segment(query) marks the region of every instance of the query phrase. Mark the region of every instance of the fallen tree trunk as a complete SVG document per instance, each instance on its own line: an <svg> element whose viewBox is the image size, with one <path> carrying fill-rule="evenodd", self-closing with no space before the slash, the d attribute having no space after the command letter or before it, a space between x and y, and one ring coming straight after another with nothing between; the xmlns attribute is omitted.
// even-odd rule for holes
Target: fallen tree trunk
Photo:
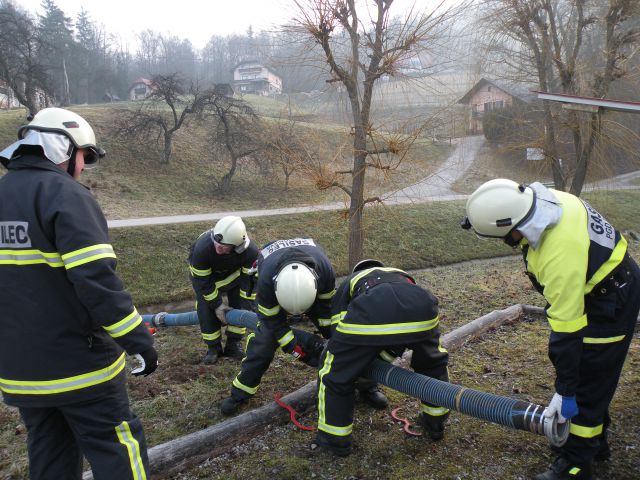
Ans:
<svg viewBox="0 0 640 480"><path fill-rule="evenodd" d="M505 309L493 311L466 324L441 337L441 344L448 350L455 350L460 348L466 343L495 328L501 325L515 321L520 319L525 311L523 305L516 304ZM406 351L402 358L401 363L409 364L412 356L412 351ZM537 308L532 306L526 307Z"/></svg>
<svg viewBox="0 0 640 480"><path fill-rule="evenodd" d="M289 419L289 413L273 402L266 405L239 415L207 428L153 447L148 450L150 471L156 478L182 470L188 466L204 461L208 457L216 456L229 451L231 447L254 435L268 425L278 423L286 423ZM442 337L442 345L451 351L459 348L467 342L501 325L518 320L530 306L515 305L502 310L494 311L450 332ZM316 380L282 398L284 402L289 404L302 415L316 406ZM91 472L84 472L83 480L93 479ZM403 361L410 361L410 351L403 357Z"/></svg>

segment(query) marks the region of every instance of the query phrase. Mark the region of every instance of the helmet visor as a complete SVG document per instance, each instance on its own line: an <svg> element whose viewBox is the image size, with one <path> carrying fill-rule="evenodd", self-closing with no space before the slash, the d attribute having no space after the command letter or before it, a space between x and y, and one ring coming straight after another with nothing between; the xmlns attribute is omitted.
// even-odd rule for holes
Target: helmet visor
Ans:
<svg viewBox="0 0 640 480"><path fill-rule="evenodd" d="M84 155L84 160L85 166L89 166L89 168L95 167L99 159L105 157L106 153L102 148L94 147L88 147Z"/></svg>
<svg viewBox="0 0 640 480"><path fill-rule="evenodd" d="M228 243L223 242L223 235L219 233L215 234L214 233L213 238L214 242L220 245L232 247L235 247L235 245Z"/></svg>

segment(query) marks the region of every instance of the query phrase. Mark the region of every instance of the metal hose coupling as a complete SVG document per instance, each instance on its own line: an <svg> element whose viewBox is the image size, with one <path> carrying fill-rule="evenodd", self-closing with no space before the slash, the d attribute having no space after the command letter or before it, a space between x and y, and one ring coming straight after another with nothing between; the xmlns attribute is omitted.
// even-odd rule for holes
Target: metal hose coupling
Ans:
<svg viewBox="0 0 640 480"><path fill-rule="evenodd" d="M512 428L546 436L552 445L561 447L566 441L569 434L570 422L559 423L557 417L549 418L544 416L545 407L527 402L467 388L422 375L390 364L381 360L375 360L366 371L364 376L381 384L429 403L460 412L484 420Z"/></svg>
<svg viewBox="0 0 640 480"><path fill-rule="evenodd" d="M545 408L542 417L542 426L544 435L548 438L551 445L555 447L560 447L565 444L569 436L571 423L570 419L562 423L558 422L558 418L557 414L550 418L544 415L547 409Z"/></svg>

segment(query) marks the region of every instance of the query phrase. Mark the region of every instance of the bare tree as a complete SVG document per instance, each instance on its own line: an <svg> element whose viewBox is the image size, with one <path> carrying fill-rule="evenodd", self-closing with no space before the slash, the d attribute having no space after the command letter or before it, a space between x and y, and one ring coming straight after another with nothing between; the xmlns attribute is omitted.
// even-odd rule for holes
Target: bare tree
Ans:
<svg viewBox="0 0 640 480"><path fill-rule="evenodd" d="M256 153L263 148L260 138L260 120L251 107L247 102L222 95L212 93L207 99L204 114L213 121L213 126L211 140L215 146L221 146L228 153L230 160L230 168L222 177L219 183L219 189L223 194L229 192L232 180L237 170L239 161Z"/></svg>
<svg viewBox="0 0 640 480"><path fill-rule="evenodd" d="M28 13L18 8L10 0L0 0L0 79L10 87L18 101L28 109L30 115L35 115L40 107L38 92L44 92L47 81L46 69L38 57L39 45L35 21Z"/></svg>
<svg viewBox="0 0 640 480"><path fill-rule="evenodd" d="M384 75L392 76L399 75L403 64L411 59L433 39L441 35L449 20L459 12L459 8L443 8L443 0L431 14L415 15L412 10L403 22L390 22L390 10L393 0L370 0L364 3L353 0L295 0L299 13L290 30L307 38L321 50L330 74L329 83L339 85L346 91L352 125L352 168L344 173L351 176L351 183L331 182L334 186L342 189L350 198L349 215L349 263L352 267L362 256L364 233L362 222L364 206L368 203L379 201L378 197L365 198L365 174L368 168L390 168L379 160L382 153L402 153L397 144L383 140L375 142L376 132L370 118L374 85Z"/></svg>
<svg viewBox="0 0 640 480"><path fill-rule="evenodd" d="M133 110L119 109L117 114L119 119L116 131L121 136L143 140L147 140L155 136L157 140L163 139L163 163L168 164L172 155L173 136L185 123L190 116L200 114L214 95L212 91L201 91L194 83L186 90L181 74L176 73L169 75L155 75L152 80L152 93L142 101L137 109Z"/></svg>
<svg viewBox="0 0 640 480"><path fill-rule="evenodd" d="M540 90L602 98L607 96L613 83L628 74L628 61L640 48L640 30L633 21L640 12L640 3L635 0L608 0L606 5L584 0L485 0L487 25L494 33L494 52L499 52L500 59L518 71L533 75L537 80ZM599 144L604 142L603 119L605 113L601 108L589 113L573 111L564 112L545 101L544 108L544 150L551 161L555 187L564 190L569 184L571 193L579 195L582 190L588 169ZM569 131L575 158L571 169L560 160L560 146L562 131L565 127ZM595 48L599 55L589 58Z"/></svg>
<svg viewBox="0 0 640 480"><path fill-rule="evenodd" d="M297 125L295 120L281 118L270 126L263 129L262 134L264 146L263 155L273 166L281 171L285 178L284 190L288 190L291 176L296 172L304 172L312 175L320 163L316 140L307 135Z"/></svg>

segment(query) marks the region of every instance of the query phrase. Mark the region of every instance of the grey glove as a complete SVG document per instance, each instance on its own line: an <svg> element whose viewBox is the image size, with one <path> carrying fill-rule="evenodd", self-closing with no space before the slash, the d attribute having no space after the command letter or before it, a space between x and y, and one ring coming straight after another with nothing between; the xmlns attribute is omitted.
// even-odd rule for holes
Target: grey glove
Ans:
<svg viewBox="0 0 640 480"><path fill-rule="evenodd" d="M221 303L215 310L216 317L224 324L226 325L227 323L226 318L225 314L229 311L233 309L223 303Z"/></svg>

